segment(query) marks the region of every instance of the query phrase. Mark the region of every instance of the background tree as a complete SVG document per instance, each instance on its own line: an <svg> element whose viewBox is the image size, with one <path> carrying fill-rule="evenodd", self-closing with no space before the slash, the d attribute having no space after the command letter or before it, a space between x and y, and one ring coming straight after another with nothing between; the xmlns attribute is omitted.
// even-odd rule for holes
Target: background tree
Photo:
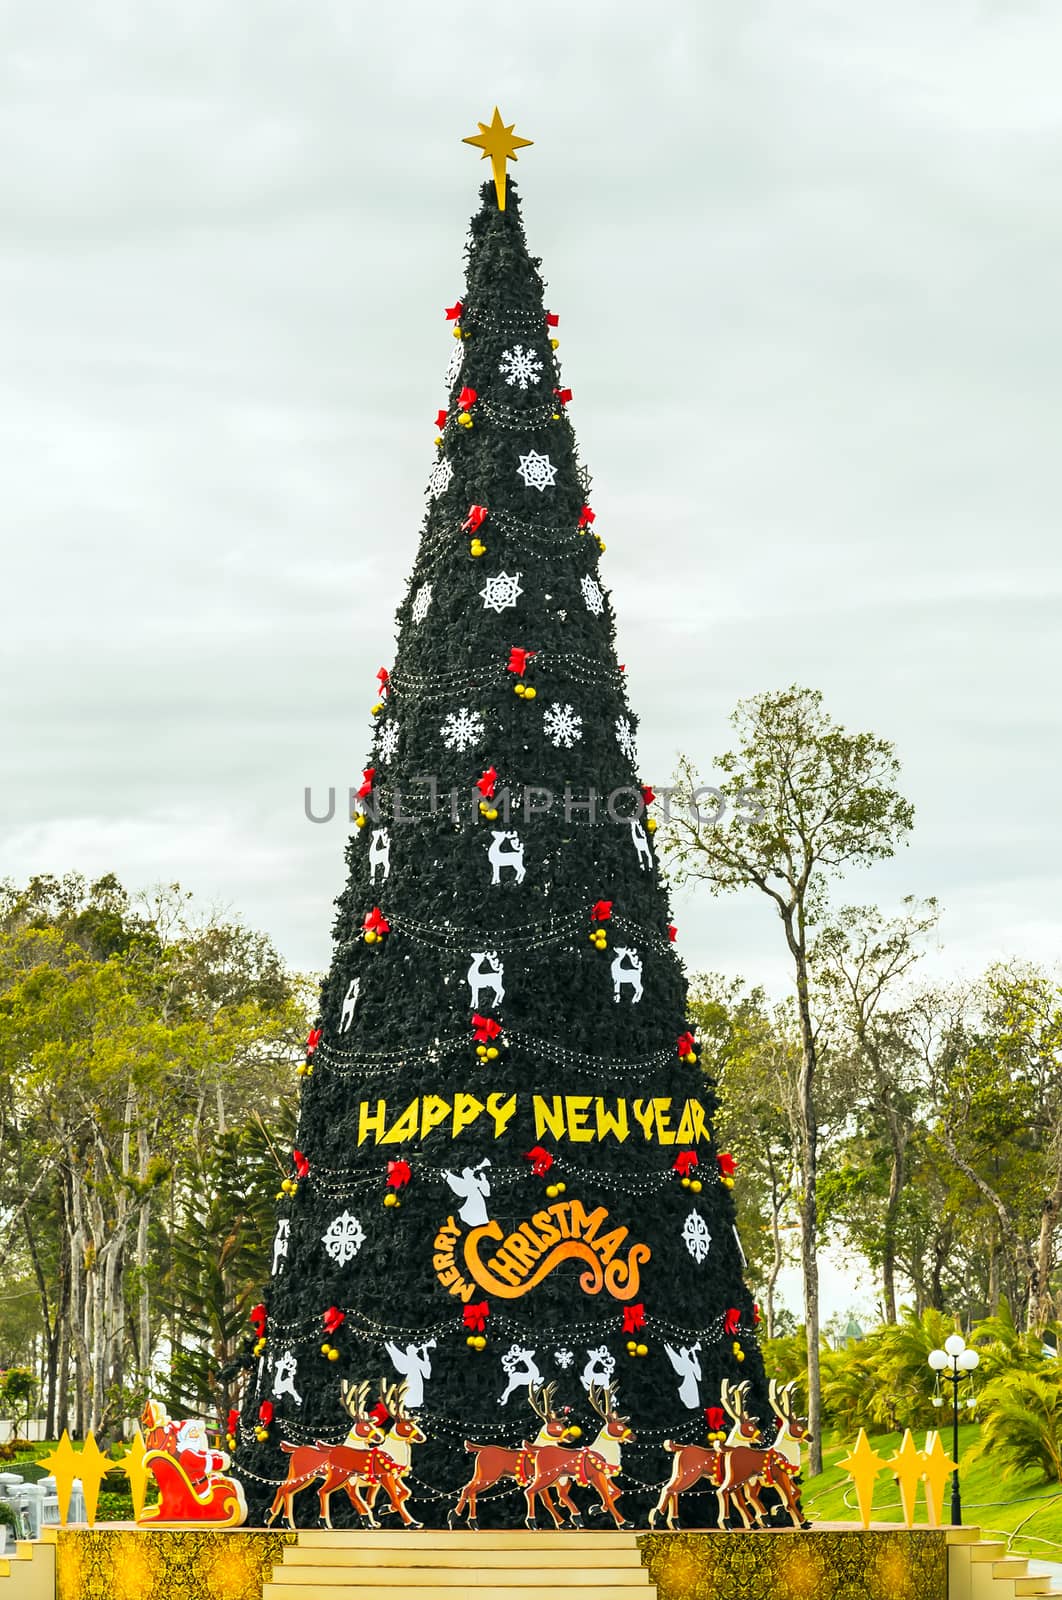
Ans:
<svg viewBox="0 0 1062 1600"><path fill-rule="evenodd" d="M811 929L823 910L830 875L890 856L913 823L913 809L894 786L900 770L891 743L872 734L847 732L824 711L820 692L795 686L740 702L732 719L739 743L717 759L722 815L710 825L701 822L696 811L678 810L666 843L678 882L704 881L715 894L753 887L770 901L780 921L793 968L802 1055L798 1097L801 1180L801 1254L808 1350L809 1416L815 1441L811 1453L812 1471L821 1470L817 1213L819 1027L813 1016L809 956ZM678 795L691 806L701 788L692 762L684 757L678 770Z"/></svg>

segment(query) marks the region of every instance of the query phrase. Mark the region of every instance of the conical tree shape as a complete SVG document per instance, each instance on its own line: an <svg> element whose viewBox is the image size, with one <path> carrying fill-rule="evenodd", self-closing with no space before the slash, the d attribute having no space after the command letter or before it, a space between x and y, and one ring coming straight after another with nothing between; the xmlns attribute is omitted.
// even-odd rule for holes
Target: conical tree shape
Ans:
<svg viewBox="0 0 1062 1600"><path fill-rule="evenodd" d="M686 1035L685 990L636 764L634 731L593 522L536 263L528 254L514 186L502 213L488 184L472 228L442 431L419 551L399 619L398 649L377 717L362 822L351 838L332 961L302 1093L297 1152L282 1201L264 1324L239 1428L237 1459L254 1522L264 1519L280 1479L298 1480L297 1521L318 1518L314 1458L283 1447L341 1444L351 1427L340 1385L371 1385L363 1412L387 1383L407 1382L406 1403L425 1439L412 1445L404 1516L442 1526L477 1463L469 1444L518 1448L538 1432L528 1384L553 1384L552 1405L588 1446L602 1427L592 1403L609 1384L631 1436L604 1446L621 1496L617 1515L642 1523L674 1461L663 1441L706 1443L705 1408L719 1403L721 1383L752 1382L751 1411L770 1418L730 1191L711 1136L712 1095ZM479 1525L514 1525L526 1517L523 1491L511 1475L481 1496ZM715 1501L702 1488L683 1510L694 1521L712 1521ZM330 1502L336 1524L357 1518L343 1488ZM593 1484L573 1490L583 1509L598 1498Z"/></svg>

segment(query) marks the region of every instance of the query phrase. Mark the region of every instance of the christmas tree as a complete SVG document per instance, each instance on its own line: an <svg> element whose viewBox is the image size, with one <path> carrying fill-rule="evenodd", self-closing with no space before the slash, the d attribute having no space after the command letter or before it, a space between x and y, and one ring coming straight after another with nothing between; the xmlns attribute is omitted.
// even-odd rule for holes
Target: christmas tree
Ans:
<svg viewBox="0 0 1062 1600"><path fill-rule="evenodd" d="M516 142L496 116L479 141L496 166L471 225L465 292L446 312L453 339L421 539L399 621L394 666L381 672L371 753L360 788L319 1019L308 1040L297 1141L280 1199L271 1281L257 1308L244 1411L230 1422L253 1523L293 1506L299 1524L316 1523L324 1485L336 1525L385 1508L434 1527L474 1512L481 1525L516 1525L529 1514L521 1487L536 1470L523 1446L542 1430L556 1452L596 1448L579 1473L542 1473L578 1506L642 1524L674 1462L664 1442L705 1445L723 1385L751 1384L748 1410L770 1418L731 1191L734 1164L712 1141L713 1099L685 1013L686 987L656 856L653 798L637 771L636 717L628 702L587 473L580 464L551 313L504 166ZM530 1508L549 1526L555 1487ZM692 1520L713 1521L715 1496L707 1493ZM482 1491L474 1508L460 1492L472 1480Z"/></svg>

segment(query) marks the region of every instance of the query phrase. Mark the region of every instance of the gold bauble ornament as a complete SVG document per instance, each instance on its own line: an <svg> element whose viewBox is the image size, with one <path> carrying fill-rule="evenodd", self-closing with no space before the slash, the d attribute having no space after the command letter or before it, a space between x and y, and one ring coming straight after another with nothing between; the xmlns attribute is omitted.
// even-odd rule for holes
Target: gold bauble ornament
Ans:
<svg viewBox="0 0 1062 1600"><path fill-rule="evenodd" d="M496 1060L499 1054L497 1047L491 1046L486 1049L486 1056L488 1060Z"/></svg>
<svg viewBox="0 0 1062 1600"><path fill-rule="evenodd" d="M692 1192L697 1193L702 1192L703 1185L700 1179L689 1180L689 1186Z"/></svg>
<svg viewBox="0 0 1062 1600"><path fill-rule="evenodd" d="M636 1348L636 1352L639 1357L645 1357L648 1353L648 1349L647 1345L639 1343Z"/></svg>
<svg viewBox="0 0 1062 1600"><path fill-rule="evenodd" d="M537 690L532 686L527 686L525 693L525 697L530 700L536 698Z"/></svg>
<svg viewBox="0 0 1062 1600"><path fill-rule="evenodd" d="M383 1203L385 1207L392 1208L398 1204L397 1197L393 1192L388 1192L383 1199Z"/></svg>
<svg viewBox="0 0 1062 1600"><path fill-rule="evenodd" d="M646 821L646 830L650 833L654 833L657 828L657 819L649 817Z"/></svg>

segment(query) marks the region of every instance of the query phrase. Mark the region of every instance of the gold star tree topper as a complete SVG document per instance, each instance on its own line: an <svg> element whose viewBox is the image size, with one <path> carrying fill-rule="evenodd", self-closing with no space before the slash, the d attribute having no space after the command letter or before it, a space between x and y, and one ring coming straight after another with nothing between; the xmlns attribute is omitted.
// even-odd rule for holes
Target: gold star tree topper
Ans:
<svg viewBox="0 0 1062 1600"><path fill-rule="evenodd" d="M490 124L478 123L479 134L463 138L463 142L481 149L483 159L490 157L499 210L504 210L506 201L506 164L508 160L517 161L516 150L532 145L532 141L514 135L515 124L505 125L496 105Z"/></svg>

